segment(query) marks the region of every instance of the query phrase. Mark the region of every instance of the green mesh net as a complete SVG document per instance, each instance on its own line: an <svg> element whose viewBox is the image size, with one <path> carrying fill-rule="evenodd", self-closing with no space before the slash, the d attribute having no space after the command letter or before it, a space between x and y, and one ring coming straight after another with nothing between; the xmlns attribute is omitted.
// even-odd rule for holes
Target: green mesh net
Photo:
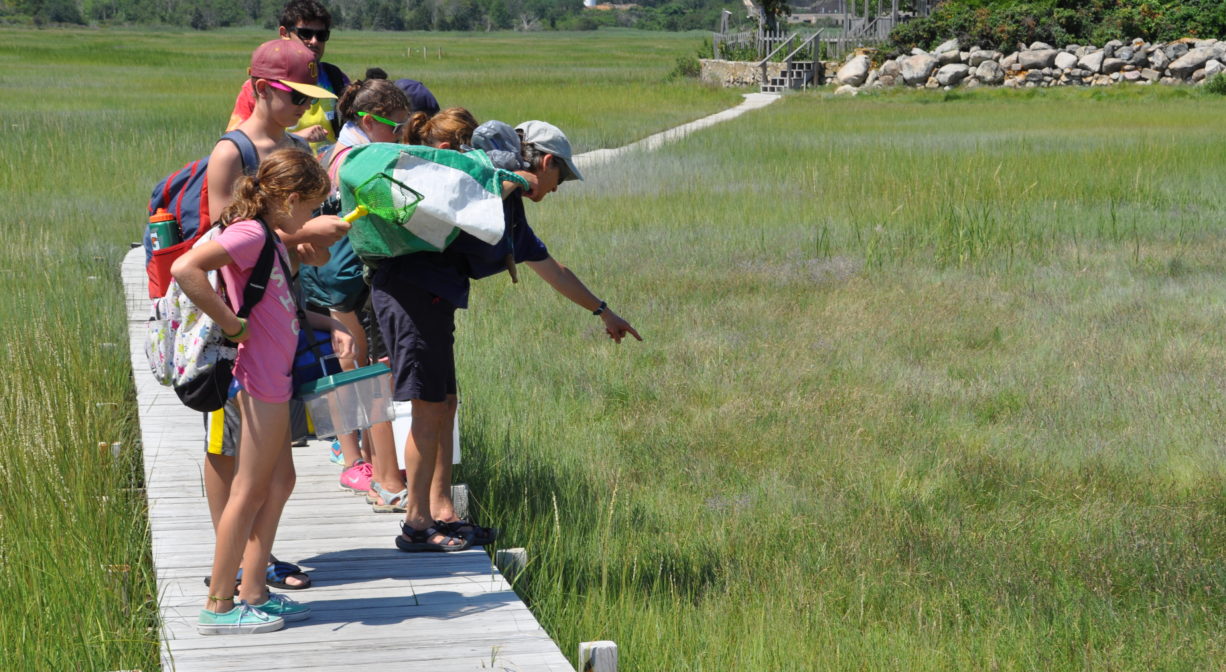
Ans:
<svg viewBox="0 0 1226 672"><path fill-rule="evenodd" d="M402 226L410 219L423 195L386 173L377 173L362 183L353 191L357 205L365 206L370 213L387 223Z"/></svg>

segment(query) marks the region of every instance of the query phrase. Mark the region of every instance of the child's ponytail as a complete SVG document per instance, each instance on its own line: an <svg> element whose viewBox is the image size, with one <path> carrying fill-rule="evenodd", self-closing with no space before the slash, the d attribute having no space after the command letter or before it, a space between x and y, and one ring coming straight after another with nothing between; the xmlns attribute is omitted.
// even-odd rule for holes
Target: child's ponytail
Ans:
<svg viewBox="0 0 1226 672"><path fill-rule="evenodd" d="M405 144L434 146L436 147L445 142L453 149L458 149L463 145L471 144L473 133L478 126L477 121L467 109L460 107L453 107L441 111L431 116L424 112L420 111L413 114L406 125L404 136Z"/></svg>
<svg viewBox="0 0 1226 672"><path fill-rule="evenodd" d="M404 93L391 82L385 79L368 79L352 82L339 96L336 106L337 113L342 123L357 122L359 111L386 117L394 116L397 112L410 109L410 104Z"/></svg>
<svg viewBox="0 0 1226 672"><path fill-rule="evenodd" d="M331 192L331 182L325 170L313 156L299 149L283 149L274 152L263 160L256 175L243 175L235 183L233 201L223 211L218 219L224 225L235 221L263 218L278 209L286 209L289 194L298 193L303 199L321 199Z"/></svg>

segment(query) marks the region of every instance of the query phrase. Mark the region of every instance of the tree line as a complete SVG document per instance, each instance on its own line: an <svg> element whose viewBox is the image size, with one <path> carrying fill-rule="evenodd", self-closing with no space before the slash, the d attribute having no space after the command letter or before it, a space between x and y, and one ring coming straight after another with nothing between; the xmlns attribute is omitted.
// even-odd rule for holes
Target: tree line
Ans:
<svg viewBox="0 0 1226 672"><path fill-rule="evenodd" d="M602 11L584 9L581 0L326 0L336 28L369 30L485 31L496 30L592 30L608 25L672 31L716 28L722 9L744 14L742 3L717 0L637 0L635 7ZM0 22L11 24L142 25L188 26L202 30L222 27L251 25L275 27L284 0L0 0Z"/></svg>

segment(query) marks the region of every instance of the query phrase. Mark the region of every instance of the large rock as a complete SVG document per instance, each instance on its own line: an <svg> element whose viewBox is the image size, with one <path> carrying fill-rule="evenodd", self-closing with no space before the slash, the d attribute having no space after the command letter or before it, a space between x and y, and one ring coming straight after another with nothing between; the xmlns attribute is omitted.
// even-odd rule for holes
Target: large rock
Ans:
<svg viewBox="0 0 1226 672"><path fill-rule="evenodd" d="M1059 52L1053 49L1042 49L1038 50L1029 50L1020 52L1018 56L1018 62L1021 68L1025 70L1039 69L1052 66L1056 57Z"/></svg>
<svg viewBox="0 0 1226 672"><path fill-rule="evenodd" d="M1174 42L1163 47L1163 50L1169 61L1174 61L1188 53L1190 49L1186 43L1182 42Z"/></svg>
<svg viewBox="0 0 1226 672"><path fill-rule="evenodd" d="M961 63L960 52L956 51L948 51L937 54L935 54L940 65L946 65L954 63Z"/></svg>
<svg viewBox="0 0 1226 672"><path fill-rule="evenodd" d="M836 89L834 93L836 95L847 95L854 96L858 94L858 89L855 87L850 85L844 84Z"/></svg>
<svg viewBox="0 0 1226 672"><path fill-rule="evenodd" d="M1142 77L1148 81L1153 82L1158 82L1161 78L1161 73L1157 70L1149 68L1145 68L1140 71Z"/></svg>
<svg viewBox="0 0 1226 672"><path fill-rule="evenodd" d="M888 60L883 63L880 69L880 76L884 77L888 76L893 77L897 77L901 75L901 67L897 60Z"/></svg>
<svg viewBox="0 0 1226 672"><path fill-rule="evenodd" d="M1208 39L1204 40L1196 40L1194 43L1194 48L1212 48L1216 45L1218 41L1214 39Z"/></svg>
<svg viewBox="0 0 1226 672"><path fill-rule="evenodd" d="M969 65L976 67L988 60L999 61L1001 57L1000 52L989 50L976 50L969 53Z"/></svg>
<svg viewBox="0 0 1226 672"><path fill-rule="evenodd" d="M1132 71L1124 72L1121 78L1125 81L1132 82L1136 82L1142 79L1142 74L1138 71L1134 70Z"/></svg>
<svg viewBox="0 0 1226 672"><path fill-rule="evenodd" d="M1053 48L1052 46L1046 43L1039 41L1035 41L1027 48L1030 50L1048 50Z"/></svg>
<svg viewBox="0 0 1226 672"><path fill-rule="evenodd" d="M1185 78L1197 70L1203 67L1205 63L1214 58L1216 54L1213 48L1196 48L1189 51L1169 64L1168 68L1172 75Z"/></svg>
<svg viewBox="0 0 1226 672"><path fill-rule="evenodd" d="M1101 71L1105 74L1112 74L1122 71L1126 63L1122 59L1112 58L1103 59Z"/></svg>
<svg viewBox="0 0 1226 672"><path fill-rule="evenodd" d="M975 70L975 77L984 84L995 85L1001 83L1004 78L1004 71L996 61L992 60L987 60L980 63Z"/></svg>
<svg viewBox="0 0 1226 672"><path fill-rule="evenodd" d="M1104 45L1103 50L1107 58L1113 57L1115 50L1123 46L1123 42L1119 40L1111 40Z"/></svg>
<svg viewBox="0 0 1226 672"><path fill-rule="evenodd" d="M1225 65L1217 60L1210 60L1205 65L1205 70L1206 78L1211 77L1226 70L1226 65Z"/></svg>
<svg viewBox="0 0 1226 672"><path fill-rule="evenodd" d="M938 46L931 54L938 55L949 52L953 52L957 53L960 49L960 44L958 39L954 38L947 41Z"/></svg>
<svg viewBox="0 0 1226 672"><path fill-rule="evenodd" d="M960 63L946 64L937 71L936 76L938 83L943 86L956 86L969 75L971 69L967 65Z"/></svg>
<svg viewBox="0 0 1226 672"><path fill-rule="evenodd" d="M999 62L1003 70L1014 70L1017 65L1019 52L1014 52L1004 57Z"/></svg>
<svg viewBox="0 0 1226 672"><path fill-rule="evenodd" d="M925 53L908 57L901 61L901 72L904 82L908 85L921 85L926 83L929 77L938 64L938 59Z"/></svg>
<svg viewBox="0 0 1226 672"><path fill-rule="evenodd" d="M1127 62L1130 61L1136 51L1130 46L1123 46L1115 50L1111 57L1116 58Z"/></svg>
<svg viewBox="0 0 1226 672"><path fill-rule="evenodd" d="M1055 57L1054 62L1054 66L1063 70L1066 70L1077 66L1078 62L1078 58L1073 54L1065 52L1060 52Z"/></svg>
<svg viewBox="0 0 1226 672"><path fill-rule="evenodd" d="M846 64L839 69L836 75L836 82L840 84L845 84L858 87L864 84L868 75L872 63L867 55L857 55L849 60Z"/></svg>
<svg viewBox="0 0 1226 672"><path fill-rule="evenodd" d="M1093 73L1097 73L1101 72L1102 64L1105 59L1105 52L1101 51L1097 51L1082 57L1077 61L1080 68L1087 70Z"/></svg>
<svg viewBox="0 0 1226 672"><path fill-rule="evenodd" d="M1148 56L1148 63L1150 67L1156 70L1161 71L1165 70L1171 61L1164 49L1156 48L1151 51Z"/></svg>

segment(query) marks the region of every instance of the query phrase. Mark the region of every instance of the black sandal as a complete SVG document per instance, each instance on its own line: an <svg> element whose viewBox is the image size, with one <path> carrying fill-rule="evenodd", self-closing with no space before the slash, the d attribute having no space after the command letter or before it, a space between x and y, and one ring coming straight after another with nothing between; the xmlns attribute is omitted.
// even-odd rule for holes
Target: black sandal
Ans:
<svg viewBox="0 0 1226 672"><path fill-rule="evenodd" d="M435 521L436 528L454 537L462 538L468 542L470 546L483 546L491 543L497 539L499 531L497 528L478 526L468 521L461 520L451 522Z"/></svg>
<svg viewBox="0 0 1226 672"><path fill-rule="evenodd" d="M405 523L401 523L402 535L395 537L395 542L398 549L404 552L456 552L466 550L470 545L469 541L460 537L449 534L434 527L430 527L424 530L416 530ZM443 542L433 542L429 540L436 536L443 536ZM461 541L453 545L452 541Z"/></svg>

